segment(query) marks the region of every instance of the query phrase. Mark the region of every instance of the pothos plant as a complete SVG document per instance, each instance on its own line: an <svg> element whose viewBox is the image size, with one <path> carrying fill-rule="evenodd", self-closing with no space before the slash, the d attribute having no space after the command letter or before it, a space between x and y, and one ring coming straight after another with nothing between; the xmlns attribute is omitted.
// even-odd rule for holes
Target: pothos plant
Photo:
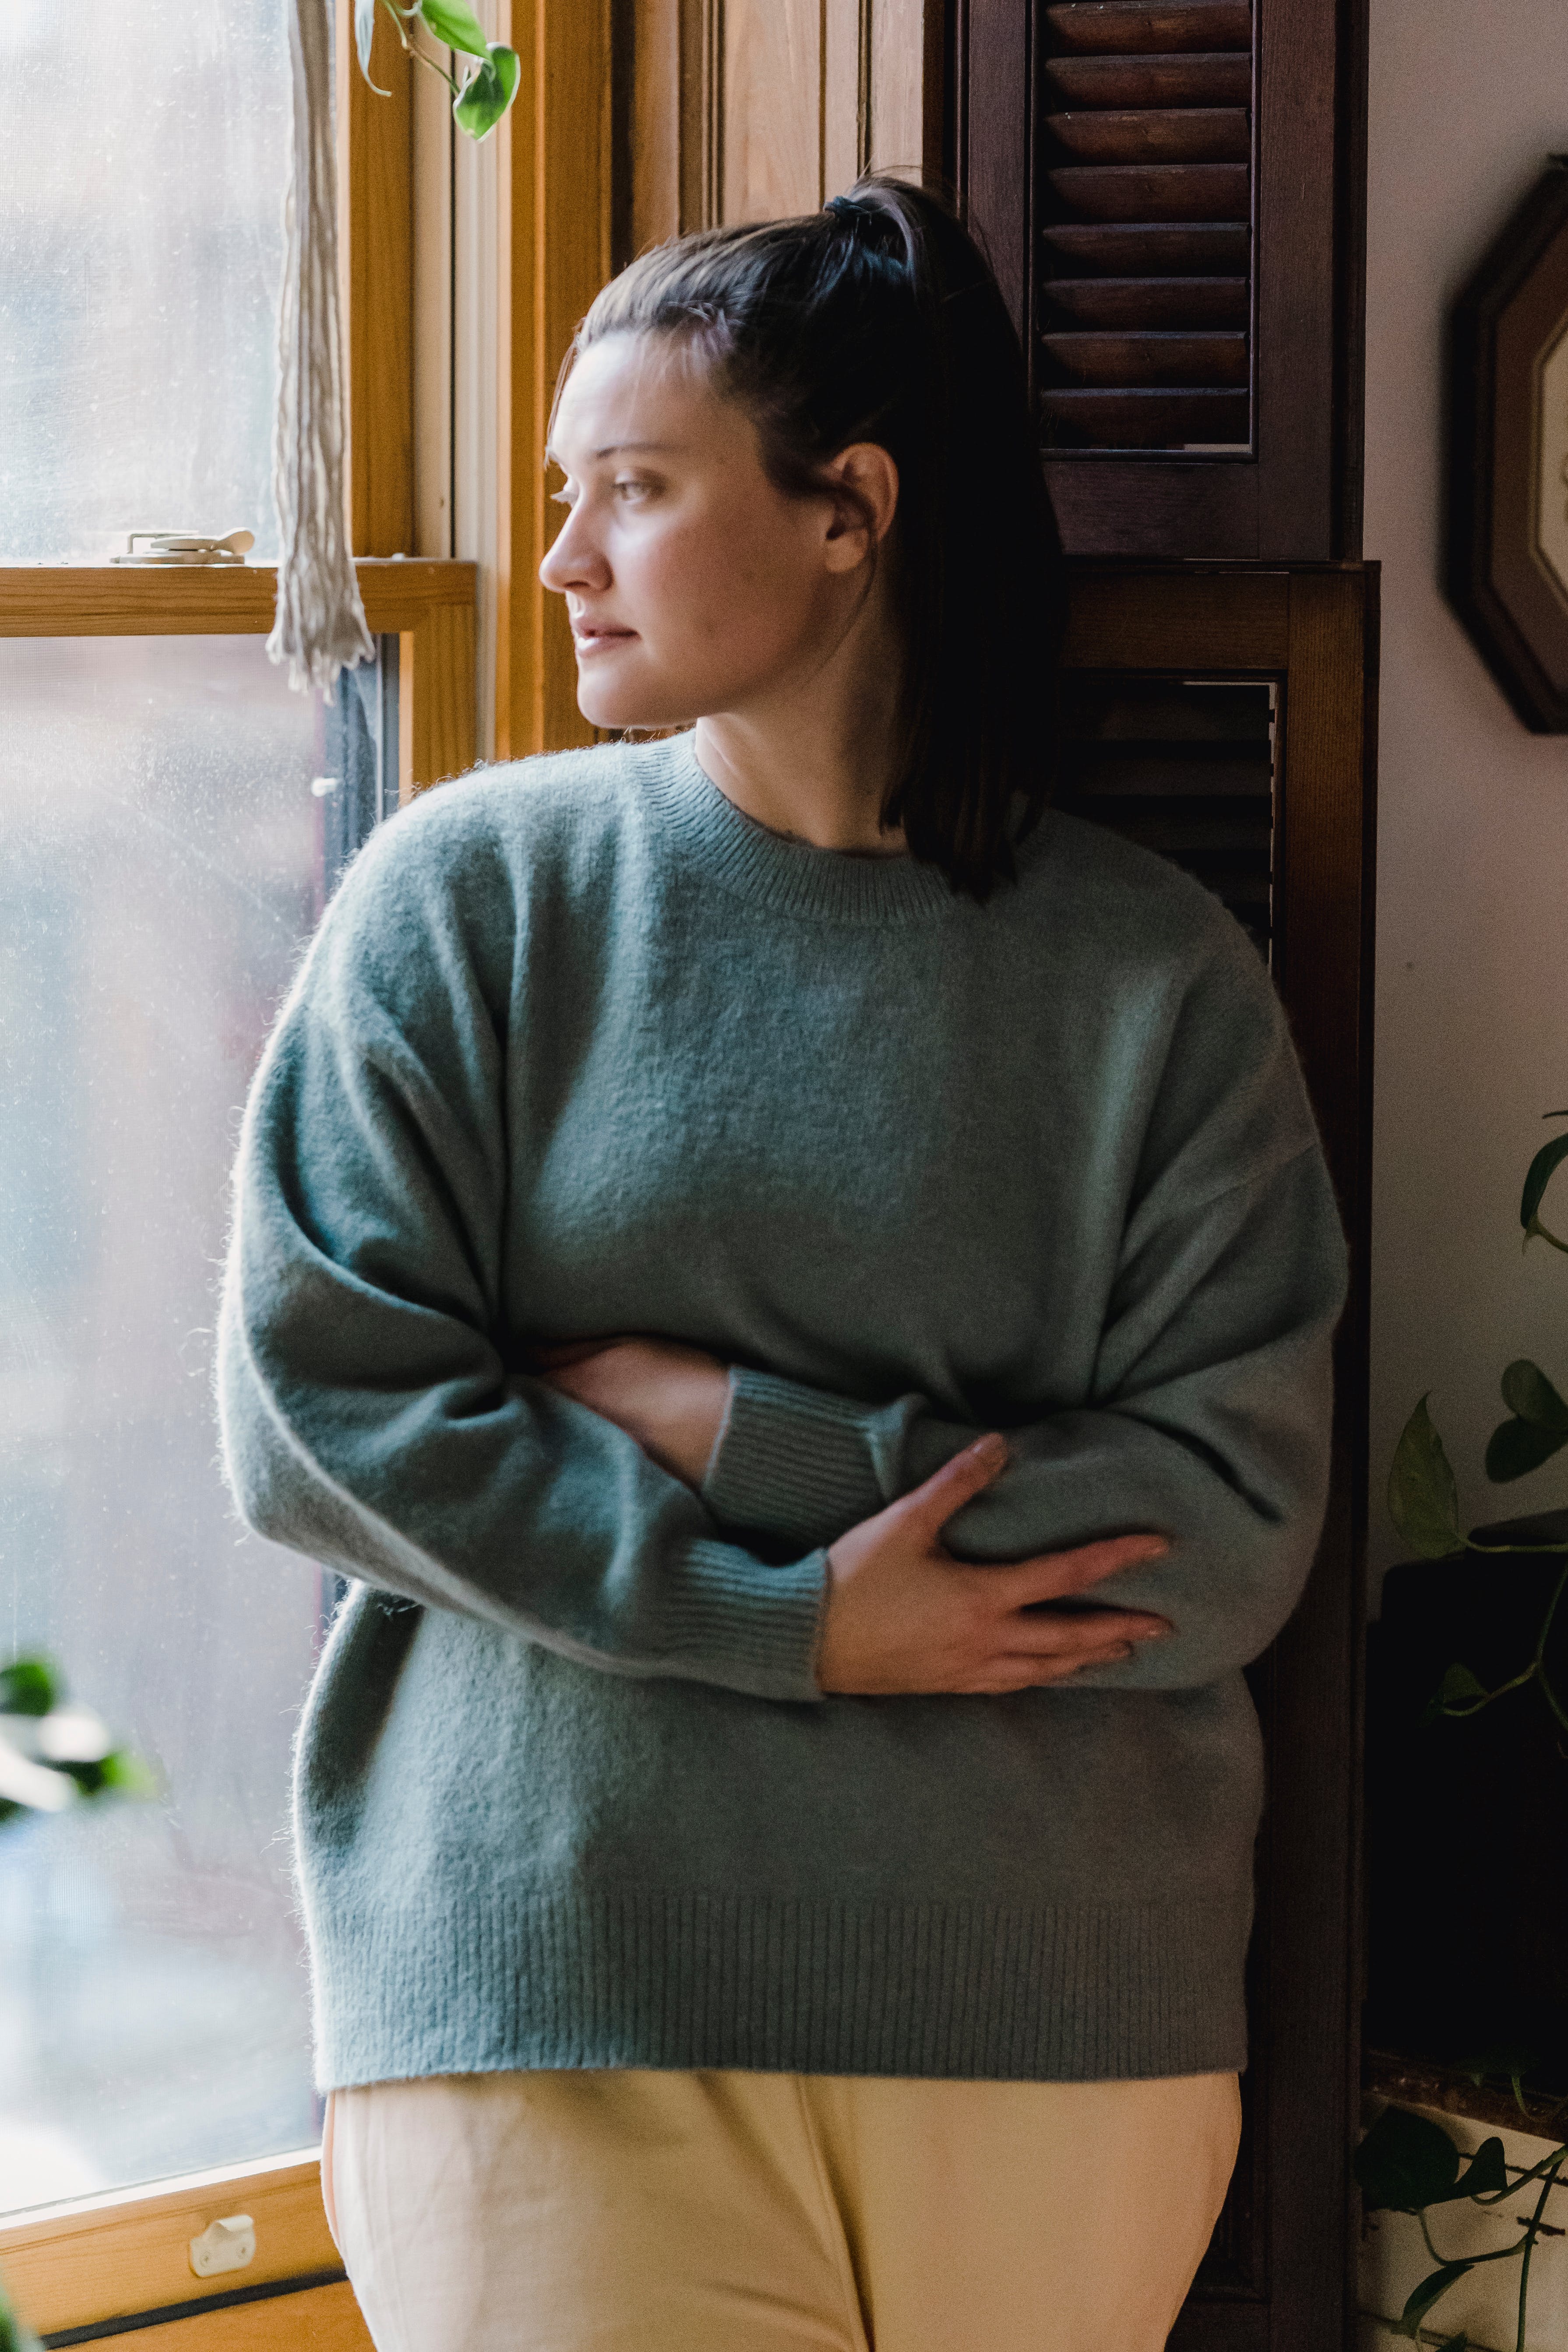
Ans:
<svg viewBox="0 0 1568 2352"><path fill-rule="evenodd" d="M1568 1707L1552 1682L1545 1660L1548 1643L1568 1581L1568 1541L1488 1545L1460 1531L1456 1478L1424 1396L1405 1425L1394 1454L1388 1485L1388 1508L1402 1538L1417 1558L1438 1559L1467 1551L1489 1556L1509 1553L1563 1556L1563 1564L1547 1601L1530 1658L1512 1677L1489 1690L1463 1663L1451 1664L1426 1709L1426 1718L1471 1717L1517 1689L1534 1684L1563 1733L1568 1734ZM1546 1374L1529 1359L1510 1362L1501 1377L1501 1394L1510 1415L1493 1432L1485 1454L1485 1474L1495 1484L1510 1483L1541 1466L1568 1444L1568 1405ZM1520 1210L1525 1249L1535 1239L1568 1255L1568 1243L1549 1229L1539 1213L1552 1176L1568 1155L1568 1133L1563 1133L1537 1151L1526 1173ZM1545 1114L1550 1118L1568 1118L1568 1110Z"/></svg>
<svg viewBox="0 0 1568 2352"><path fill-rule="evenodd" d="M1354 2167L1366 2215L1384 2210L1406 2213L1417 2219L1427 2252L1436 2267L1412 2291L1393 2332L1418 2342L1430 2314L1450 2290L1479 2269L1497 2262L1519 2262L1516 2352L1525 2352L1529 2289L1532 2256L1538 2238L1550 2227L1545 2219L1550 2194L1568 2157L1568 2146L1559 2146L1536 2165L1510 2178L1501 2137L1488 2137L1461 2170L1460 2151L1437 2122L1392 2105L1376 2121L1356 2152ZM1435 2243L1429 2217L1436 2208L1468 2200L1484 2212L1538 2185L1537 2193L1517 2242L1479 2255L1446 2257ZM1441 2352L1469 2352L1468 2340L1462 2331L1443 2340ZM1539 2128L1526 2115L1524 2126Z"/></svg>
<svg viewBox="0 0 1568 2352"><path fill-rule="evenodd" d="M1533 2167L1510 2180L1500 2138L1486 2139L1461 2174L1459 2150L1437 2123L1391 2105L1373 2126L1356 2154L1355 2168L1365 2211L1396 2210L1416 2217L1435 2268L1411 2293L1394 2331L1418 2341L1428 2316L1448 2291L1482 2264L1518 2261L1517 2352L1524 2352L1531 2267L1552 2188L1568 2164L1568 2144L1559 2145ZM1533 1685L1562 1732L1568 1735L1568 1709L1547 1668L1548 1643L1568 1582L1568 1542L1485 1544L1459 1529L1457 1480L1424 1397L1410 1416L1396 1449L1388 1484L1389 1511L1404 1541L1419 1559L1441 1559L1462 1553L1562 1555L1563 1563L1547 1599L1529 1657L1514 1675L1489 1689L1463 1661L1450 1664L1425 1708L1423 1721L1473 1717L1510 1693ZM1549 1377L1529 1359L1508 1365L1500 1390L1510 1415L1493 1432L1485 1454L1485 1473L1494 1484L1508 1484L1537 1469L1568 1444L1568 1406ZM1478 2256L1444 2256L1435 2243L1428 2217L1435 2207L1468 2200L1485 2211L1539 2182L1539 2192L1514 2243ZM1539 1150L1527 1170L1519 1213L1526 1248L1536 1239L1568 1255L1568 1243L1546 1226L1540 1213L1550 1181L1568 1154L1568 1132ZM1557 2122L1558 2108L1542 2119L1525 2109L1519 2072L1511 2075L1522 2127L1538 2134ZM1462 2333L1446 2340L1442 2352L1467 2352Z"/></svg>
<svg viewBox="0 0 1568 2352"><path fill-rule="evenodd" d="M438 76L452 94L454 118L459 129L477 141L483 139L504 116L516 97L521 77L519 54L506 44L488 41L477 15L463 0L413 0L413 5L400 5L397 0L379 0L395 26L402 47L413 59ZM361 70L372 89L371 58L378 0L354 0L355 43ZM416 27L422 26L452 54L454 67L461 56L478 60L460 79L415 40Z"/></svg>
<svg viewBox="0 0 1568 2352"><path fill-rule="evenodd" d="M26 1815L60 1812L114 1792L145 1794L152 1790L151 1777L135 1757L115 1746L100 1719L90 1709L68 1703L56 1671L40 1658L23 1658L0 1670L0 1832ZM39 2352L37 2341L16 2318L0 2284L0 2352Z"/></svg>

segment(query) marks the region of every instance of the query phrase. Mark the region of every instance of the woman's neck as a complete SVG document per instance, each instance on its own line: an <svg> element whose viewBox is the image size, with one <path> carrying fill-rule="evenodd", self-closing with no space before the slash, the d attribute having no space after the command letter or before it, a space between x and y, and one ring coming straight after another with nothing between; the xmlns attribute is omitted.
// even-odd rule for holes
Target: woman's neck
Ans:
<svg viewBox="0 0 1568 2352"><path fill-rule="evenodd" d="M705 716L696 722L696 755L709 779L743 813L773 831L821 848L858 854L905 855L903 833L881 827L880 813L897 761L902 683L900 648L881 593L874 593L826 661L741 709Z"/></svg>

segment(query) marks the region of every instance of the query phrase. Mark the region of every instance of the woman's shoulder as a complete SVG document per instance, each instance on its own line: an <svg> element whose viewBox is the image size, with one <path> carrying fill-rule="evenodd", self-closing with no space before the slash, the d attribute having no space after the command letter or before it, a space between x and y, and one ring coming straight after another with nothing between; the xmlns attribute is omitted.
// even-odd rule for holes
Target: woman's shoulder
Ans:
<svg viewBox="0 0 1568 2352"><path fill-rule="evenodd" d="M1074 957L1192 971L1214 965L1234 967L1244 982L1256 977L1267 985L1261 959L1247 934L1209 888L1166 857L1125 838L1105 826L1052 809L1022 848L1016 915L1037 934L1069 943Z"/></svg>
<svg viewBox="0 0 1568 2352"><path fill-rule="evenodd" d="M498 893L514 902L601 874L627 839L644 829L645 767L657 761L665 746L610 743L488 765L422 793L375 830L356 858L343 886L346 898L419 903L428 909L455 896L467 905Z"/></svg>

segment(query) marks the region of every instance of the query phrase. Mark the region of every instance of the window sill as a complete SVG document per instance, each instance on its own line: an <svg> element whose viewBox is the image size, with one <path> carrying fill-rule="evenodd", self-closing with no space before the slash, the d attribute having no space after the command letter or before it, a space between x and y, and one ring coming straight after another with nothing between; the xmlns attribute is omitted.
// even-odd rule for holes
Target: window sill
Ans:
<svg viewBox="0 0 1568 2352"><path fill-rule="evenodd" d="M328 2229L321 2193L319 2152L310 2150L24 2212L0 2226L0 2273L20 2317L49 2343L86 2342L136 2332L138 2352L157 2352L163 2344L185 2352L308 2344L321 2352L348 2352L369 2345ZM248 2266L204 2284L190 2271L188 2246L214 2220L238 2211L249 2213L256 2223L257 2253Z"/></svg>

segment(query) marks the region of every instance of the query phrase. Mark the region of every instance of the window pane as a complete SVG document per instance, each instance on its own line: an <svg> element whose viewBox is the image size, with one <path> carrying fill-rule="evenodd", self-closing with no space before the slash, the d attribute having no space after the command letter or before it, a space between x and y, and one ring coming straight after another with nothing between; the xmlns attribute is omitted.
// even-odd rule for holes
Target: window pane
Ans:
<svg viewBox="0 0 1568 2352"><path fill-rule="evenodd" d="M40 1648L160 1774L162 1795L0 1829L0 2210L300 2146L313 2136L302 1956L290 1895L286 1826L289 1739L320 1637L321 1578L297 1557L244 1536L231 1517L217 1466L209 1378L227 1181L241 1103L270 1023L315 917L333 795L311 791L323 758L320 701L289 693L257 638L0 642L0 1656Z"/></svg>
<svg viewBox="0 0 1568 2352"><path fill-rule="evenodd" d="M269 484L277 307L289 151L289 74L283 0L229 0L196 8L174 0L0 0L0 558L107 559L133 530L255 530L258 559L277 550Z"/></svg>

